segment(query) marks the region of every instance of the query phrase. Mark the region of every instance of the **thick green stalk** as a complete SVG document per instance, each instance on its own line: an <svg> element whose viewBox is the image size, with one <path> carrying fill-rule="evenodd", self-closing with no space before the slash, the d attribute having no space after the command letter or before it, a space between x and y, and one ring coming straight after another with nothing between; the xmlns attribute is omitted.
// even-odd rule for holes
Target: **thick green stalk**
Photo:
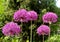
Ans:
<svg viewBox="0 0 60 42"><path fill-rule="evenodd" d="M43 42L44 42L44 34L43 36Z"/></svg>
<svg viewBox="0 0 60 42"><path fill-rule="evenodd" d="M48 38L48 42L50 42L50 34L50 32L48 36L49 36Z"/></svg>
<svg viewBox="0 0 60 42"><path fill-rule="evenodd" d="M23 36L21 40L20 38L20 42L23 42ZM22 27L23 23L21 21L21 28L24 28ZM21 32L21 37L23 35Z"/></svg>
<svg viewBox="0 0 60 42"><path fill-rule="evenodd" d="M50 42L50 31L48 37L49 35L48 39L48 42ZM51 24L51 23L50 21L49 24L49 28Z"/></svg>
<svg viewBox="0 0 60 42"><path fill-rule="evenodd" d="M43 36L43 41L41 42L44 42L44 33ZM43 23L44 25L44 22Z"/></svg>
<svg viewBox="0 0 60 42"><path fill-rule="evenodd" d="M30 38L30 42L32 42L32 19L31 21L31 27Z"/></svg>

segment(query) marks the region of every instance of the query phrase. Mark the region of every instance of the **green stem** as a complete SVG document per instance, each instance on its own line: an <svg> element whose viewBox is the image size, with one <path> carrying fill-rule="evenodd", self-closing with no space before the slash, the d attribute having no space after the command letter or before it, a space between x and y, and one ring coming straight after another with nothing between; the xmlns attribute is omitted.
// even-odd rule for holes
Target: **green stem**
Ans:
<svg viewBox="0 0 60 42"><path fill-rule="evenodd" d="M31 27L30 38L30 42L32 42L32 19L31 21Z"/></svg>
<svg viewBox="0 0 60 42"><path fill-rule="evenodd" d="M43 42L44 42L44 34L43 36Z"/></svg>
<svg viewBox="0 0 60 42"><path fill-rule="evenodd" d="M21 28L23 24L21 21Z"/></svg>
<svg viewBox="0 0 60 42"><path fill-rule="evenodd" d="M50 42L50 34L49 32L48 42Z"/></svg>
<svg viewBox="0 0 60 42"><path fill-rule="evenodd" d="M50 42L50 31L48 37L49 35L48 39L48 42ZM49 26L50 28L50 24L49 22Z"/></svg>
<svg viewBox="0 0 60 42"><path fill-rule="evenodd" d="M11 38L12 42L14 42L14 40L15 39Z"/></svg>
<svg viewBox="0 0 60 42"><path fill-rule="evenodd" d="M57 39L59 35L58 34L59 30L58 32L59 29L56 30L58 31L56 37ZM58 41L59 42L59 38Z"/></svg>
<svg viewBox="0 0 60 42"><path fill-rule="evenodd" d="M21 28L23 28L22 25L23 27L23 23L21 21ZM23 36L21 40L20 38L20 42L23 42ZM21 32L21 37L23 35Z"/></svg>

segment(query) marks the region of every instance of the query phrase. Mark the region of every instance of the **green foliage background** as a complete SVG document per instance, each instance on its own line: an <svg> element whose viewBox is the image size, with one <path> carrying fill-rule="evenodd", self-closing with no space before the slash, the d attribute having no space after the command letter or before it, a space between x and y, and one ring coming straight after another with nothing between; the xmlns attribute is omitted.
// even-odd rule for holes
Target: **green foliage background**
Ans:
<svg viewBox="0 0 60 42"><path fill-rule="evenodd" d="M58 31L56 31L60 28L59 24L60 26L60 8L56 7L56 1L54 0L40 0L42 2L40 3L39 4L39 0L4 0L0 0L0 41L2 42L3 39L4 41L6 37L3 35L1 31L2 31L2 27L7 23L13 21L13 16L14 12L20 8L23 8L27 10L33 10L37 12L38 14L38 20L37 21L33 21L33 26L32 24L33 28L33 42L38 42L36 41L41 42L42 40L42 36L37 35L36 31L37 27L39 27L42 23L42 15L45 13L50 11L51 12L55 12L58 16L58 21L56 23L52 23L50 26L52 31L51 32L51 36L54 37L54 35L56 35ZM31 22L27 23L23 23L23 34L22 39L23 37L23 42L27 40L29 40L30 36L29 32L30 34L30 25L31 27L30 23ZM16 38L12 40L17 40L16 42L19 40L17 39L19 38ZM49 36L45 36L45 40L47 40L47 37ZM20 24L19 22L18 24ZM46 25L48 25L47 23ZM60 38L56 38L58 39ZM12 41L14 42L16 41ZM55 33L56 34L54 34L54 33ZM4 39L4 37L5 37L5 38ZM58 41L59 40L57 40L57 41Z"/></svg>

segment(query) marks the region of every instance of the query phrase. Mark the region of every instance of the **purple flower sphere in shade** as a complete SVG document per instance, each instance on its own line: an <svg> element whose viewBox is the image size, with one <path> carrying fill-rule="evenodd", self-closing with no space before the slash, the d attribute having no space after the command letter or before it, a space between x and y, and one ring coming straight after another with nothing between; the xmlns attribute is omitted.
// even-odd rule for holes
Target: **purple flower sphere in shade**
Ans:
<svg viewBox="0 0 60 42"><path fill-rule="evenodd" d="M50 31L50 28L46 25L42 25L38 27L37 30L37 34L42 35L49 35Z"/></svg>
<svg viewBox="0 0 60 42"><path fill-rule="evenodd" d="M37 20L38 16L36 12L34 11L28 11L28 13L26 13L30 16L29 17L28 16L29 20Z"/></svg>
<svg viewBox="0 0 60 42"><path fill-rule="evenodd" d="M28 22L28 18L27 11L25 9L21 9L19 10L14 13L14 17L13 17L15 21L20 22Z"/></svg>
<svg viewBox="0 0 60 42"><path fill-rule="evenodd" d="M43 22L47 23L52 22L53 23L57 22L58 17L55 13L51 12L47 12L47 13L43 15L42 20L43 18Z"/></svg>
<svg viewBox="0 0 60 42"><path fill-rule="evenodd" d="M12 36L13 35L17 35L21 32L21 28L16 24L18 23L10 22L6 24L2 29L2 33L5 35Z"/></svg>

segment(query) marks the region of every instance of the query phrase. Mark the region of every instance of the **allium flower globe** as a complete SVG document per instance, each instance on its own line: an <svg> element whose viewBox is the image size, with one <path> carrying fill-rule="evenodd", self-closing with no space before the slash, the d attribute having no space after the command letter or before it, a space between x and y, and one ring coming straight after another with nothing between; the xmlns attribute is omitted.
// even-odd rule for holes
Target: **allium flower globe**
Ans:
<svg viewBox="0 0 60 42"><path fill-rule="evenodd" d="M2 33L5 35L11 35L9 36L13 35L17 35L21 32L21 28L16 24L18 23L11 22L9 23L7 23L2 29Z"/></svg>
<svg viewBox="0 0 60 42"><path fill-rule="evenodd" d="M28 11L29 18L28 16L29 20L37 20L38 17L37 12L33 11Z"/></svg>
<svg viewBox="0 0 60 42"><path fill-rule="evenodd" d="M27 11L25 9L21 9L19 10L14 13L14 17L13 17L15 21L20 22L28 22L28 18Z"/></svg>
<svg viewBox="0 0 60 42"><path fill-rule="evenodd" d="M50 28L46 25L42 25L38 27L37 30L37 34L42 35L49 35L50 31Z"/></svg>
<svg viewBox="0 0 60 42"><path fill-rule="evenodd" d="M46 12L48 13L44 14L42 18L44 23L49 23L49 22L53 23L57 22L58 17L55 13L51 12Z"/></svg>

